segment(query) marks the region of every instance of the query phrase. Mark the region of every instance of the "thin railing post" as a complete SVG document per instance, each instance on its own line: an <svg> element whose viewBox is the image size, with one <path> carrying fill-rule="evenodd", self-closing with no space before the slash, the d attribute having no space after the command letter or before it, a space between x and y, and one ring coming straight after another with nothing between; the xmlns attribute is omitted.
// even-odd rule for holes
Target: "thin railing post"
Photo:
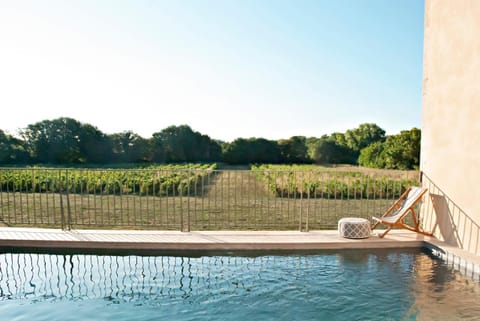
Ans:
<svg viewBox="0 0 480 321"><path fill-rule="evenodd" d="M309 221L310 203L310 191L311 185L310 187L311 177L311 171L309 171L308 177L307 182L308 180L307 193L308 201L307 208L306 219L305 232L308 232L309 230Z"/></svg>
<svg viewBox="0 0 480 321"><path fill-rule="evenodd" d="M65 194L66 192L67 210L67 230L71 230L71 210L69 194L70 194L69 191L68 172L70 170L66 169L66 178L65 176L66 183L66 187Z"/></svg>
<svg viewBox="0 0 480 321"><path fill-rule="evenodd" d="M191 174L191 170L189 167L188 171L187 188L187 227L187 228L186 232L190 232L190 227L191 229L190 222L190 192Z"/></svg>
<svg viewBox="0 0 480 321"><path fill-rule="evenodd" d="M61 170L59 170L58 173L58 190L60 201L61 222L61 229L64 230L65 230L65 216L63 204L63 188L61 178ZM55 214L55 209L54 211L54 216Z"/></svg>
<svg viewBox="0 0 480 321"><path fill-rule="evenodd" d="M181 178L177 187L178 194L180 202L180 231L183 232L184 232L184 228L183 207L183 199L182 195L183 193L183 189L181 183ZM176 202L174 202L174 210L176 205ZM172 187L175 188L175 187L176 186ZM175 201L175 199L173 200Z"/></svg>
<svg viewBox="0 0 480 321"><path fill-rule="evenodd" d="M301 184L299 184L300 190L299 188L300 198L300 202L299 219L299 231L302 232L302 223L303 219L302 215L303 207L303 172L302 175L302 179L299 183ZM297 172L295 172L297 175L294 176L298 176L298 174Z"/></svg>
<svg viewBox="0 0 480 321"><path fill-rule="evenodd" d="M0 210L1 210L0 214L3 219L5 219L4 210L3 193L3 185L2 181L3 169L0 169L0 205L1 203ZM34 212L35 214L35 210L34 208Z"/></svg>

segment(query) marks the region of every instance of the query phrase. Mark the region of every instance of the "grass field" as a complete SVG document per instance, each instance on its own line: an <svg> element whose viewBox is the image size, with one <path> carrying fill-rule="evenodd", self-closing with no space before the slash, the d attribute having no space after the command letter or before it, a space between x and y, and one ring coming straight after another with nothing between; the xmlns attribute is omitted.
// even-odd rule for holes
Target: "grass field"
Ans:
<svg viewBox="0 0 480 321"><path fill-rule="evenodd" d="M2 223L8 226L31 226L89 228L128 228L139 229L212 230L233 229L254 230L316 229L335 228L339 218L350 216L370 218L382 214L401 193L404 185L405 177L415 183L413 179L417 173L409 172L407 176L396 171L384 172L379 176L364 169L352 168L356 171L364 171L360 177L355 174L342 174L353 172L345 167L336 169L315 167L315 172L309 165L287 170L282 169L224 170L220 171L207 169L204 175L196 176L189 189L171 189L161 193L155 193L155 189L145 189L145 193L139 193L133 189L112 193L108 190L101 189L88 192L86 190L74 193L63 190L55 190L15 192L2 189L0 193L0 215ZM356 191L358 186L354 184L349 185L344 189L345 183L366 180L371 182L378 178L382 179L388 184L378 183L372 193L363 194ZM335 182L332 193L320 191L319 180ZM284 176L295 182L296 189L287 190L283 186ZM304 186L316 186L309 194L299 190Z"/></svg>

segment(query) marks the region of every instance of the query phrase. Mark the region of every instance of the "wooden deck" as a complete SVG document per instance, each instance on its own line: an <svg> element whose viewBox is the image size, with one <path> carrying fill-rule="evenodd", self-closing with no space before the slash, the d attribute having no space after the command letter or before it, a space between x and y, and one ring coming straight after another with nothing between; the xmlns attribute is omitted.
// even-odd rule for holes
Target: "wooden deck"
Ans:
<svg viewBox="0 0 480 321"><path fill-rule="evenodd" d="M56 229L22 228L0 228L0 247L82 249L153 250L300 250L333 249L384 248L418 248L424 246L425 237L408 231L392 231L384 239L373 236L367 239L346 239L339 236L336 230L327 230L306 232L286 231L197 231L193 232L159 231L107 230L75 230L67 231Z"/></svg>

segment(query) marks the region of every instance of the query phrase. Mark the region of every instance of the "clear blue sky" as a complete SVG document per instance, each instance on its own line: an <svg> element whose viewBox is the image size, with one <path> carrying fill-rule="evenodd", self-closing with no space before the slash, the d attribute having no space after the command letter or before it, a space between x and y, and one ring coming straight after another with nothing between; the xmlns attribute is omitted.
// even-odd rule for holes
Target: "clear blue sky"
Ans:
<svg viewBox="0 0 480 321"><path fill-rule="evenodd" d="M420 0L269 0L240 0L84 1L34 1L0 0L0 128L14 134L18 129L38 121L60 117L70 117L96 126L107 134L130 129L145 137L170 125L188 124L194 129L215 138L228 141L238 137L287 138L294 135L318 136L355 127L364 122L375 122L390 134L421 125L423 30L424 3Z"/></svg>

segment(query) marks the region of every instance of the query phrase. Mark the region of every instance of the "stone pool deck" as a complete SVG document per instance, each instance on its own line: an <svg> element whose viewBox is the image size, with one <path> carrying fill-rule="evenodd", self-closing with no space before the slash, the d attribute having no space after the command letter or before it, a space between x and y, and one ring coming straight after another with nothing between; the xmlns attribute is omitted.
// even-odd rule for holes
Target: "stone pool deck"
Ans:
<svg viewBox="0 0 480 321"><path fill-rule="evenodd" d="M67 230L53 229L0 227L0 247L17 249L21 248L46 250L50 249L89 250L125 250L134 253L138 251L222 251L243 250L247 251L258 250L326 250L347 249L428 248L435 254L460 271L475 278L480 278L480 256L468 252L435 239L404 230L393 230L382 239L374 235L366 239L348 239L340 237L336 230L326 230L305 232L291 231L198 231L190 232L168 231L103 230Z"/></svg>
<svg viewBox="0 0 480 321"><path fill-rule="evenodd" d="M408 231L392 231L383 239L375 236L365 239L348 239L340 237L336 230L327 230L306 232L290 231L198 231L190 232L168 231L100 230L71 230L28 228L8 228L2 227L0 231L0 246L7 247L87 249L162 250L300 250L333 249L384 248L416 248L424 246L425 237Z"/></svg>

